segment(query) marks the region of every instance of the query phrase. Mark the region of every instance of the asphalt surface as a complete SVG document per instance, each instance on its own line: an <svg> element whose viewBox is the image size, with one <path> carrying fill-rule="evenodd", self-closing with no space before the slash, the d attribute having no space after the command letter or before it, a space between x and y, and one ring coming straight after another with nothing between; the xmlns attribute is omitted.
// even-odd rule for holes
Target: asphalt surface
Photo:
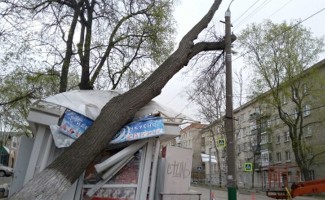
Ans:
<svg viewBox="0 0 325 200"><path fill-rule="evenodd" d="M272 198L267 197L265 193L263 192L259 192L255 193L248 191L243 190L239 190L237 193L237 200L272 200ZM210 200L209 195L210 191L208 187L203 187L194 185L189 189L198 193L201 193L201 197L200 200ZM223 189L213 188L212 191L214 198L210 199L212 200L228 200L227 190ZM321 197L317 196L319 197L297 197L293 199L296 200L318 200L323 199L325 200L325 197ZM12 177L0 177L0 186L4 184L10 184L11 182ZM192 196L185 199L189 200L199 200L198 196ZM6 199L1 197L0 197L1 200ZM180 199L183 199L178 197L177 199L182 200Z"/></svg>
<svg viewBox="0 0 325 200"><path fill-rule="evenodd" d="M263 192L259 192L255 193L247 191L243 191L241 190L237 192L237 200L270 200L275 199L267 197L265 193ZM214 196L214 199L211 200L228 200L228 198L227 191L222 189L212 189L212 192ZM210 200L209 195L209 189L210 188L193 186L192 185L191 190L201 193L201 200ZM297 197L293 199L296 200L316 200L325 199L325 197ZM198 200L198 197L194 198L193 197L191 199L195 200L194 199Z"/></svg>

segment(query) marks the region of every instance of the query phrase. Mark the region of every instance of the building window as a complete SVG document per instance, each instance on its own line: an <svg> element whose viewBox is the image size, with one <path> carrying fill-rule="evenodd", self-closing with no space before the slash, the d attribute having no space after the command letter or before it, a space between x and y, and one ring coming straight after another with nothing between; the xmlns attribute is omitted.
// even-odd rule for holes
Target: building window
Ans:
<svg viewBox="0 0 325 200"><path fill-rule="evenodd" d="M269 156L268 158L269 154L267 153L262 153L262 162L268 162L269 160Z"/></svg>
<svg viewBox="0 0 325 200"><path fill-rule="evenodd" d="M290 151L286 151L285 154L286 160L287 162L291 161L291 156Z"/></svg>
<svg viewBox="0 0 325 200"><path fill-rule="evenodd" d="M251 122L250 125L251 131L256 130L257 126L256 128L256 123L255 122Z"/></svg>
<svg viewBox="0 0 325 200"><path fill-rule="evenodd" d="M304 105L303 108L303 116L306 117L310 115L310 111L311 109L310 105L306 104L308 105Z"/></svg>
<svg viewBox="0 0 325 200"><path fill-rule="evenodd" d="M309 137L312 136L312 129L310 125L309 125L305 127L304 127L303 131L305 132L303 133L305 137Z"/></svg>
<svg viewBox="0 0 325 200"><path fill-rule="evenodd" d="M277 162L281 162L282 160L281 156L281 152L277 152L276 155L276 160Z"/></svg>
<svg viewBox="0 0 325 200"><path fill-rule="evenodd" d="M269 156L269 162L272 162L273 160L272 153L270 152L268 156Z"/></svg>
<svg viewBox="0 0 325 200"><path fill-rule="evenodd" d="M243 145L243 151L248 151L249 150L249 146L247 142L246 141Z"/></svg>
<svg viewBox="0 0 325 200"><path fill-rule="evenodd" d="M307 83L303 84L303 94L306 95L310 92L307 91L309 90L307 84L305 84Z"/></svg>
<svg viewBox="0 0 325 200"><path fill-rule="evenodd" d="M269 142L269 137L267 133L266 132L262 132L264 133L261 133L261 144L265 144Z"/></svg>
<svg viewBox="0 0 325 200"><path fill-rule="evenodd" d="M280 144L281 140L281 138L280 134L278 135L276 135L276 140L277 144Z"/></svg>
<svg viewBox="0 0 325 200"><path fill-rule="evenodd" d="M289 142L290 140L290 136L289 132L285 132L284 135L285 142Z"/></svg>
<svg viewBox="0 0 325 200"><path fill-rule="evenodd" d="M298 115L298 110L299 109L295 108L294 113L294 118L297 119Z"/></svg>
<svg viewBox="0 0 325 200"><path fill-rule="evenodd" d="M257 144L257 138L251 138L251 144L252 146L256 146Z"/></svg>

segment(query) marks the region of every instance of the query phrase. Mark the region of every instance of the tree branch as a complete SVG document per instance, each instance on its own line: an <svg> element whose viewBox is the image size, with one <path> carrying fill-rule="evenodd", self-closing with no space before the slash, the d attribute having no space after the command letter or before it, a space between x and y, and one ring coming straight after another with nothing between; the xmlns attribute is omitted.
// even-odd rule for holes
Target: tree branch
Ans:
<svg viewBox="0 0 325 200"><path fill-rule="evenodd" d="M173 53L143 82L138 86L121 95L115 97L108 102L102 109L98 117L90 128L83 134L53 162L44 170L36 175L16 194L9 199L57 199L76 181L96 155L106 148L108 143L117 131L125 124L130 121L138 110L147 104L155 97L160 94L162 89L172 77L188 63L189 59L195 55L192 48L194 39L198 36L203 29L207 27L214 14L219 7L221 0L215 0L209 11L194 28L189 31L182 40L177 50ZM195 53L200 53L196 49ZM83 152L82 149L88 149Z"/></svg>

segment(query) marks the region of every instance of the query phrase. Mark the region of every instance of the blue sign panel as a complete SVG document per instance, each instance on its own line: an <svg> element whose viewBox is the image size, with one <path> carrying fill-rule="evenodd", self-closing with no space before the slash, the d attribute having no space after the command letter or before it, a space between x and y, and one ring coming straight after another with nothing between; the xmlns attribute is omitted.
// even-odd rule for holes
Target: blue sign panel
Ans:
<svg viewBox="0 0 325 200"><path fill-rule="evenodd" d="M164 124L162 118L160 117L146 116L148 117L139 118L141 119L132 122L123 127L113 138L111 142L111 143L115 144L116 143L121 143L127 141L131 141L145 138L154 137L164 134Z"/></svg>
<svg viewBox="0 0 325 200"><path fill-rule="evenodd" d="M93 124L93 120L90 119L80 114L68 109L67 108L61 120L59 130L66 135L74 139L76 139L81 135Z"/></svg>

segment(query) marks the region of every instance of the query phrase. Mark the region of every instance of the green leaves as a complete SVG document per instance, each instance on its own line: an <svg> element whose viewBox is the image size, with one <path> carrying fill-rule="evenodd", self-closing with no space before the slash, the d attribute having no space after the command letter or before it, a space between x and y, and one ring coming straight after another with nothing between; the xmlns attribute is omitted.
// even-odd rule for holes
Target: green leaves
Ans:
<svg viewBox="0 0 325 200"><path fill-rule="evenodd" d="M256 77L260 76L264 81L259 82L265 83L263 92L272 88L277 87L283 82L292 80L295 75L299 74L313 64L317 60L318 56L324 49L324 39L313 37L310 31L297 22L275 24L270 21L266 21L261 24L253 24L249 26L243 31L239 37L239 41L243 49L248 52L244 57L249 66L256 72ZM259 91L262 88L258 88Z"/></svg>
<svg viewBox="0 0 325 200"><path fill-rule="evenodd" d="M314 163L307 156L312 153L316 155L320 155L324 152L314 148L313 144L307 144L303 141L307 134L304 127L318 124L324 120L324 114L320 111L312 117L305 118L310 115L310 108L318 105L322 105L325 99L323 95L318 95L316 91L319 91L322 87L323 78L320 78L321 71L319 66L314 66L307 71L317 60L320 53L324 51L324 41L320 38L314 37L308 29L302 26L300 22L284 22L280 24L275 24L270 21L266 21L261 24L253 24L247 27L242 33L239 38L242 47L247 53L244 57L248 65L254 70L255 74L252 78L252 88L260 103L264 102L278 110L271 113L272 117L281 119L284 123L292 141L291 146L295 156L295 160L302 171L305 179L309 177L308 173L310 165Z"/></svg>

